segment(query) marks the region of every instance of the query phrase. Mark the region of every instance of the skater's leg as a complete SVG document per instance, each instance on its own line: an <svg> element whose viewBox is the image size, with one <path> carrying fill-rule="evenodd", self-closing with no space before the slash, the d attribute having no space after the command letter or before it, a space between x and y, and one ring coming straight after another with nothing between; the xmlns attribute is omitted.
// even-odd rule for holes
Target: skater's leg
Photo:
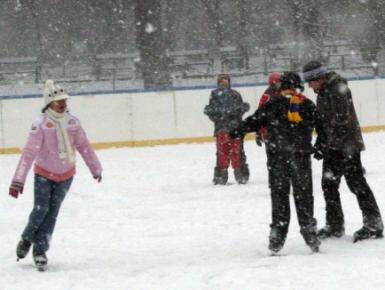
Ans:
<svg viewBox="0 0 385 290"><path fill-rule="evenodd" d="M373 237L382 237L383 231L383 223L380 211L373 193L366 180L362 166L360 153L349 156L347 156L344 169L345 169L344 173L348 187L355 194L362 213L363 221L363 228L357 231L354 235L354 240L360 240Z"/></svg>
<svg viewBox="0 0 385 290"><path fill-rule="evenodd" d="M248 167L246 163L246 157L243 148L243 140L239 138L238 138L231 140L231 146L230 157L232 166L234 170L234 174L235 180L240 184L246 184L249 178L249 172Z"/></svg>
<svg viewBox="0 0 385 290"><path fill-rule="evenodd" d="M321 180L323 190L326 207L326 226L319 231L319 235L321 238L334 237L341 237L344 233L344 216L341 203L339 188L340 183L343 172L343 156L338 152L331 151L330 153L324 156L323 166L322 181Z"/></svg>
<svg viewBox="0 0 385 290"><path fill-rule="evenodd" d="M34 184L34 206L29 218L28 224L22 234L22 239L35 243L36 235L47 214L49 210L50 204L51 193L53 186L53 182L39 175L35 175Z"/></svg>
<svg viewBox="0 0 385 290"><path fill-rule="evenodd" d="M229 167L230 163L230 157L231 143L230 145L231 139L227 132L220 132L217 137L217 150L218 154L219 166L222 169L226 169Z"/></svg>
<svg viewBox="0 0 385 290"><path fill-rule="evenodd" d="M299 155L294 158L292 165L293 167L292 181L293 187L293 193L296 209L298 221L301 229L301 233L307 245L311 248L313 252L318 252L319 248L320 242L317 236L317 223L314 217L314 203L313 190L312 177L311 160L309 155Z"/></svg>
<svg viewBox="0 0 385 290"><path fill-rule="evenodd" d="M53 233L59 211L62 203L72 183L73 176L65 181L56 183L54 183L49 205L49 210L47 214L36 235L34 247L34 250L39 253L41 252L45 252L48 250L51 237Z"/></svg>
<svg viewBox="0 0 385 290"><path fill-rule="evenodd" d="M214 169L214 174L213 183L216 184L221 184L223 185L227 183L228 177L228 168L230 163L229 156L229 150L228 139L226 135L228 133L224 132L220 132L217 136L216 141L217 152L216 153L216 166Z"/></svg>
<svg viewBox="0 0 385 290"><path fill-rule="evenodd" d="M290 219L290 204L289 200L290 186L290 170L287 164L287 157L278 154L269 158L268 166L269 176L269 185L271 192L272 220L269 241L269 249L273 252L278 252L284 245L288 230Z"/></svg>

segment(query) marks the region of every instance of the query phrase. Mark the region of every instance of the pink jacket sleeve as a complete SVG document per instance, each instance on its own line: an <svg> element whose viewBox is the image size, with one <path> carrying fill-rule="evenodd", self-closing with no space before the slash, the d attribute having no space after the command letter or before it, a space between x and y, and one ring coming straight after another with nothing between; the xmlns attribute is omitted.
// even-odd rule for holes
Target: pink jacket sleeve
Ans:
<svg viewBox="0 0 385 290"><path fill-rule="evenodd" d="M42 130L39 125L33 124L28 138L27 143L24 148L13 178L11 182L19 182L24 184L29 171L34 161L42 146L43 142L43 134Z"/></svg>
<svg viewBox="0 0 385 290"><path fill-rule="evenodd" d="M75 140L74 144L78 152L80 153L86 164L90 170L92 175L95 176L100 176L102 172L102 167L93 149L90 144L85 132L81 126L79 124L79 129L77 134Z"/></svg>

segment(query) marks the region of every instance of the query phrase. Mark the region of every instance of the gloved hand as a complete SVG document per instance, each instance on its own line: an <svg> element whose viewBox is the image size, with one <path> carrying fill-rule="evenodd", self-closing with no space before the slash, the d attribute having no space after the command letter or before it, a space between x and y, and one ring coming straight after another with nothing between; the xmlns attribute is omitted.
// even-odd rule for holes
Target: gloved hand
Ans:
<svg viewBox="0 0 385 290"><path fill-rule="evenodd" d="M323 155L322 151L316 149L315 148L313 152L314 154L314 158L318 160L319 160L323 159Z"/></svg>
<svg viewBox="0 0 385 290"><path fill-rule="evenodd" d="M23 192L23 184L18 182L12 182L10 187L9 190L9 195L10 195L15 198L18 198L19 194L22 194Z"/></svg>
<svg viewBox="0 0 385 290"><path fill-rule="evenodd" d="M260 134L257 133L256 136L256 144L261 147L263 142L263 140Z"/></svg>
<svg viewBox="0 0 385 290"><path fill-rule="evenodd" d="M233 129L230 133L231 134L229 134L232 139L241 138L242 140L244 136L244 132L239 128L235 128L237 129Z"/></svg>
<svg viewBox="0 0 385 290"><path fill-rule="evenodd" d="M100 175L96 175L92 177L99 183L101 182L102 178L102 176Z"/></svg>

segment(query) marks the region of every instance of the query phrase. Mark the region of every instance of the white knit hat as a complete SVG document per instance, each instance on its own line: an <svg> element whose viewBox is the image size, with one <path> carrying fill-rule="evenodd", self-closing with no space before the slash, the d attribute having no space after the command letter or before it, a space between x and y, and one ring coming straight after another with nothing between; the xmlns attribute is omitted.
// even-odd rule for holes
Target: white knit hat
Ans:
<svg viewBox="0 0 385 290"><path fill-rule="evenodd" d="M43 91L43 98L45 102L46 106L47 105L54 101L57 101L71 98L64 91L61 87L55 84L53 80L47 80L45 83Z"/></svg>

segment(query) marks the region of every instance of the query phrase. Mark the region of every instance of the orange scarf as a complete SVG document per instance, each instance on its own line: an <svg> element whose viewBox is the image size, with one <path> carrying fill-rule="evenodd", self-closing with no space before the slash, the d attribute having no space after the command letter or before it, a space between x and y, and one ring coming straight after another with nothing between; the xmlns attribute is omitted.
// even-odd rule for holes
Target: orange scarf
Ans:
<svg viewBox="0 0 385 290"><path fill-rule="evenodd" d="M301 104L305 101L306 97L303 95L299 93L296 93L290 97L290 107L288 113L288 120L293 123L297 123L297 124L303 120L300 114L299 115L299 110L300 104Z"/></svg>

